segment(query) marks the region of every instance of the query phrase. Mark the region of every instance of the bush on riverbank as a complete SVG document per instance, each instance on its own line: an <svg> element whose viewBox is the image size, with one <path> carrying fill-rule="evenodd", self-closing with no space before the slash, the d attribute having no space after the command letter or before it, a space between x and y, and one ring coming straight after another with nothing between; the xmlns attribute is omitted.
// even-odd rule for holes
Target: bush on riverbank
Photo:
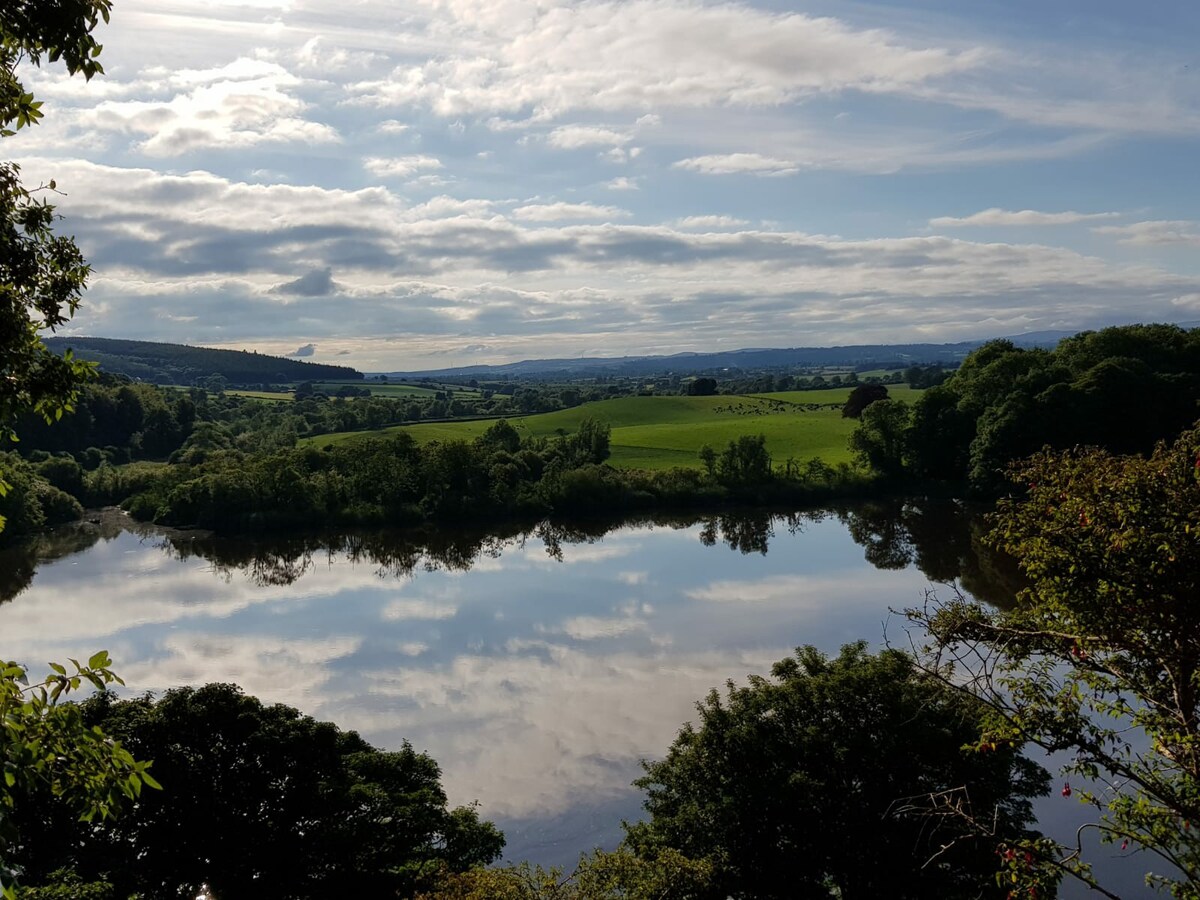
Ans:
<svg viewBox="0 0 1200 900"><path fill-rule="evenodd" d="M78 501L46 480L28 463L13 453L0 453L0 469L8 486L0 494L0 541L8 542L37 533L48 527L78 519L84 510Z"/></svg>

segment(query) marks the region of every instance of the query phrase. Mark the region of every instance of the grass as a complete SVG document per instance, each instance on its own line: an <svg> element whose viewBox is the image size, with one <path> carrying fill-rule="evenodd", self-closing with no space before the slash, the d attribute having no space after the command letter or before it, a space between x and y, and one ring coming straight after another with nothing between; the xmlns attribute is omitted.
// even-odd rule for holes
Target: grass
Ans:
<svg viewBox="0 0 1200 900"><path fill-rule="evenodd" d="M294 398L292 393L288 392L273 392L242 390L226 390L225 393L229 395L242 397L252 399L276 401L292 401Z"/></svg>
<svg viewBox="0 0 1200 900"><path fill-rule="evenodd" d="M676 466L699 467L698 451L705 443L720 451L732 440L747 434L765 434L768 448L777 464L791 458L802 461L818 456L829 463L851 460L846 441L856 422L841 417L840 409L804 409L806 404L842 404L849 395L849 387L816 391L798 391L749 396L688 397L684 396L627 397L588 403L568 410L508 419L523 437L554 437L561 431L574 432L586 417L608 423L612 429L610 464L626 468L664 469ZM402 425L374 432L349 432L317 436L305 442L321 446L406 430L419 444L477 437L493 424L489 420ZM920 393L906 387L888 388L894 399L912 400Z"/></svg>
<svg viewBox="0 0 1200 900"><path fill-rule="evenodd" d="M432 398L440 391L448 392L452 399L477 399L481 396L480 391L456 385L449 385L437 388L427 388L405 383L383 383L372 381L356 381L354 382L315 382L314 386L316 390L332 395L336 394L338 389L347 385L368 389L373 396L392 398Z"/></svg>

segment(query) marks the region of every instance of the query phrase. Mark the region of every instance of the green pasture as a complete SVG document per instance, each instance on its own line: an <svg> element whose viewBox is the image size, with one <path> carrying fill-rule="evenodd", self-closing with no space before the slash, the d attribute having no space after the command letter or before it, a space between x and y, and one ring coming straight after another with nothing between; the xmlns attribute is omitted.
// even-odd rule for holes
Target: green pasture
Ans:
<svg viewBox="0 0 1200 900"><path fill-rule="evenodd" d="M851 387L841 387L817 390L775 392L753 396L774 399L797 404L814 403L844 403L852 389ZM911 403L921 394L920 390L912 388L905 384L899 385L885 385L888 391L889 399L900 400Z"/></svg>
<svg viewBox="0 0 1200 900"><path fill-rule="evenodd" d="M228 395L260 400L277 401L292 401L294 398L292 393L288 392L272 392L245 390L227 390L224 392Z"/></svg>
<svg viewBox="0 0 1200 900"><path fill-rule="evenodd" d="M605 422L611 426L611 465L629 468L663 469L675 466L699 466L698 452L705 443L718 450L742 435L765 434L768 448L777 464L791 458L802 461L819 456L830 464L851 459L846 442L855 422L841 417L840 408L806 409L807 404L843 404L851 388L789 392L749 396L688 397L684 396L626 397L587 403L575 408L538 415L508 418L510 423L525 437L553 437L562 432L573 433L586 417ZM494 423L488 419L398 426L373 432L348 432L314 437L307 442L319 446L406 431L419 443L475 438ZM912 400L918 393L906 387L888 390L894 398Z"/></svg>
<svg viewBox="0 0 1200 900"><path fill-rule="evenodd" d="M435 388L427 388L405 383L383 383L372 381L357 381L353 382L314 382L314 389L330 395L336 394L338 389L347 385L368 389L373 396L392 398L432 398L440 391L449 392L452 399L477 399L480 395L479 391L457 385L451 385Z"/></svg>

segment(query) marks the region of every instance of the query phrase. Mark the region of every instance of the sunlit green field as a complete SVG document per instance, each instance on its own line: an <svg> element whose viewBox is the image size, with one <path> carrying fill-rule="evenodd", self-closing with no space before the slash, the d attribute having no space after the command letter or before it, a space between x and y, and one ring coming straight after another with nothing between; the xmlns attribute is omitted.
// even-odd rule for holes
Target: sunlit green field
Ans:
<svg viewBox="0 0 1200 900"><path fill-rule="evenodd" d="M593 418L611 425L611 465L631 468L662 469L678 466L699 466L698 452L705 443L719 450L741 435L765 434L768 449L778 464L792 457L798 461L819 457L830 463L850 460L847 439L856 422L841 417L840 408L806 409L808 404L842 404L850 392L849 387L818 391L792 392L751 396L675 397L628 397L587 403L572 409L508 420L523 436L548 437L575 431L584 418ZM406 430L420 443L474 438L491 426L492 421L464 421L400 426L376 432L353 432L318 436L308 441L318 446ZM889 389L892 398L911 400L919 393L905 387Z"/></svg>
<svg viewBox="0 0 1200 900"><path fill-rule="evenodd" d="M438 389L428 388L406 383L381 383L374 381L358 381L354 382L315 382L314 389L333 396L338 389L347 385L368 389L373 396L393 398L432 398L438 393ZM447 386L444 390L450 393L452 398L477 399L481 392L458 386Z"/></svg>
<svg viewBox="0 0 1200 900"><path fill-rule="evenodd" d="M243 390L227 390L225 393L232 396L237 396L252 399L279 401L290 401L294 399L293 394L289 392L274 392Z"/></svg>

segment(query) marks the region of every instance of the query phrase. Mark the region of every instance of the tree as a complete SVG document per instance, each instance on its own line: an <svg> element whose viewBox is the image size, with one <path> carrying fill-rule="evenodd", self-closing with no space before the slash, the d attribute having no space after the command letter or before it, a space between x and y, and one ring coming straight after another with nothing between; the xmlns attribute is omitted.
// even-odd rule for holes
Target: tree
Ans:
<svg viewBox="0 0 1200 900"><path fill-rule="evenodd" d="M0 441L13 438L12 423L24 413L35 412L48 420L62 416L90 368L69 356L57 357L41 342L40 331L61 327L76 311L90 271L73 240L53 235L54 208L22 185L16 164L0 162ZM111 0L8 0L0 11L0 134L11 135L13 129L33 124L42 117L40 102L27 92L15 73L19 64L64 61L70 74L82 73L87 80L103 70L97 59L101 47L91 34L101 19L108 21Z"/></svg>
<svg viewBox="0 0 1200 900"><path fill-rule="evenodd" d="M520 449L521 439L519 432L503 418L490 425L478 439L479 442L493 449L501 449L509 453L514 453Z"/></svg>
<svg viewBox="0 0 1200 900"><path fill-rule="evenodd" d="M888 399L888 391L886 386L875 384L857 386L851 393L842 409L842 417L859 419L866 407L877 401Z"/></svg>
<svg viewBox="0 0 1200 900"><path fill-rule="evenodd" d="M695 379L688 384L686 391L688 396L711 396L717 394L717 383L716 379L708 377L702 377Z"/></svg>
<svg viewBox="0 0 1200 900"><path fill-rule="evenodd" d="M733 486L761 483L771 478L771 457L765 446L766 438L762 433L758 435L743 435L729 443L716 462L717 479L724 485Z"/></svg>
<svg viewBox="0 0 1200 900"><path fill-rule="evenodd" d="M15 896L13 884L17 871L11 850L17 835L11 816L27 812L34 793L55 795L72 814L90 820L111 816L123 801L136 797L144 784L155 785L146 767L100 731L84 727L77 707L58 701L87 682L101 688L115 680L106 652L93 655L86 667L72 661L74 672L56 663L46 680L30 687L24 666L0 661L0 752L5 776L0 781L0 891L7 899ZM62 326L75 313L90 270L73 240L53 235L54 208L22 185L16 164L0 162L0 442L15 439L14 421L31 412L51 422L69 409L79 386L92 369L67 354L60 358L45 348L40 332ZM92 33L101 19L108 21L111 0L7 0L0 9L0 135L6 136L41 119L40 103L25 90L16 73L18 64L64 61L69 74L82 73L86 80L103 70L97 58L101 50ZM0 497L9 490L0 470Z"/></svg>
<svg viewBox="0 0 1200 900"><path fill-rule="evenodd" d="M503 836L470 807L448 809L435 761L406 744L396 752L379 751L358 736L279 704L267 706L232 685L171 689L157 701L149 696L121 702L110 694L96 695L82 706L83 719L124 740L134 752L155 757L155 771L170 789L143 797L126 815L100 829L71 827L70 817L52 803L41 803L20 820L30 876L41 876L68 866L86 880L108 879L122 896L194 897L203 883L218 897L304 898L409 896L438 871L456 872L492 862L503 846Z"/></svg>
<svg viewBox="0 0 1200 900"><path fill-rule="evenodd" d="M877 897L902 898L1005 896L994 885L997 839L1025 837L1032 814L1028 798L1046 791L1048 775L1009 746L987 755L964 751L964 744L976 742L984 708L977 700L918 671L910 657L895 650L870 656L862 642L847 646L832 660L809 646L773 666L772 678L752 677L748 686L729 685L724 699L714 690L697 708L698 726L684 725L664 760L646 764L646 775L636 783L646 791L647 821L628 826L627 841L635 852L652 855L670 847L689 858L710 860L714 867L710 898ZM928 817L947 796L996 824L995 837L976 836L951 817Z"/></svg>
<svg viewBox="0 0 1200 900"><path fill-rule="evenodd" d="M100 651L83 666L71 659L73 670L51 663L52 673L41 682L29 686L25 668L17 663L0 661L0 758L4 776L0 781L0 895L9 900L16 897L14 883L25 860L28 836L19 823L49 801L57 803L67 817L88 823L112 817L123 803L140 797L143 785L158 788L147 763L137 762L125 748L85 722L78 705L59 702L86 682L100 689L120 680L111 670L108 654Z"/></svg>
<svg viewBox="0 0 1200 900"><path fill-rule="evenodd" d="M1094 808L1099 839L1159 858L1148 878L1182 899L1200 897L1200 747L1200 429L1192 429L1146 457L1114 455L1100 450L1044 451L1012 469L1011 479L1024 488L1024 497L1001 502L990 540L1015 556L1030 585L1014 609L996 612L960 598L910 614L929 628L932 639L927 668L966 686L991 707L986 742L1009 747L1031 742L1048 750L1072 754L1064 772L1089 779L1087 786L1063 789ZM1039 842L1026 848L1038 858L1035 871L1017 873L1032 880L1040 872L1069 872L1094 885L1095 881L1078 847Z"/></svg>
<svg viewBox="0 0 1200 900"><path fill-rule="evenodd" d="M902 473L904 466L907 433L910 420L910 408L905 402L896 400L880 400L863 409L858 427L850 434L849 445L860 461L884 476L893 477Z"/></svg>
<svg viewBox="0 0 1200 900"><path fill-rule="evenodd" d="M435 890L418 896L417 900L695 900L705 894L711 880L712 864L704 860L690 860L669 848L648 859L643 859L622 847L612 852L596 851L583 857L574 871L568 875L558 868L545 869L527 864L502 868L480 869L442 877Z"/></svg>

